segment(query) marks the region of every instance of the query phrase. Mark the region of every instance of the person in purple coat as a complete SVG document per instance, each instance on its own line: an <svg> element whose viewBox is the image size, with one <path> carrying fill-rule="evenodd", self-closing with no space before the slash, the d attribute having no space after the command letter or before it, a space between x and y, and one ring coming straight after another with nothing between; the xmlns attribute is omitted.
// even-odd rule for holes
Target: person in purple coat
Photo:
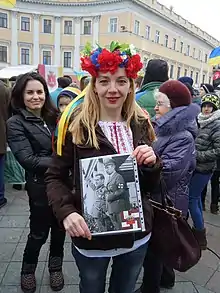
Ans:
<svg viewBox="0 0 220 293"><path fill-rule="evenodd" d="M163 165L162 175L166 184L168 195L174 206L182 211L184 216L187 216L189 201L189 185L191 177L196 166L195 139L197 132L197 127L196 118L200 111L199 105L192 104L191 94L187 87L179 81L170 80L164 83L160 86L159 91L155 92L156 104L155 110L157 115L152 120L157 138L153 146L154 151L162 159ZM146 293L159 293L161 288L172 288L175 283L175 277L174 270L168 267L155 255L153 254L150 244L144 264L144 274L142 287L139 292ZM152 195L154 200L160 201L160 190L155 190L155 193Z"/></svg>

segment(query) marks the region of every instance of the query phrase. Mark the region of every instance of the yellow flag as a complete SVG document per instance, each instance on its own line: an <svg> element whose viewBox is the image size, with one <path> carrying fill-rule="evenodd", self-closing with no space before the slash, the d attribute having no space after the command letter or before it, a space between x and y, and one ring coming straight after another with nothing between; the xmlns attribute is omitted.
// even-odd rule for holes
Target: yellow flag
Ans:
<svg viewBox="0 0 220 293"><path fill-rule="evenodd" d="M16 0L0 0L0 7L14 8L16 4Z"/></svg>

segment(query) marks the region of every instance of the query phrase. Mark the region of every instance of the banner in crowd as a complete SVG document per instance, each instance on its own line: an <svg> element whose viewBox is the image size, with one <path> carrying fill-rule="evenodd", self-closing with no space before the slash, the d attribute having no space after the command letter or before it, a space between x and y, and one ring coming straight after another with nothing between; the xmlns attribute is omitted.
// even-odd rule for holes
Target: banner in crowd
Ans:
<svg viewBox="0 0 220 293"><path fill-rule="evenodd" d="M40 74L44 77L46 81L50 92L54 91L58 86L57 82L57 78L63 76L63 67L40 64L38 67L38 70Z"/></svg>

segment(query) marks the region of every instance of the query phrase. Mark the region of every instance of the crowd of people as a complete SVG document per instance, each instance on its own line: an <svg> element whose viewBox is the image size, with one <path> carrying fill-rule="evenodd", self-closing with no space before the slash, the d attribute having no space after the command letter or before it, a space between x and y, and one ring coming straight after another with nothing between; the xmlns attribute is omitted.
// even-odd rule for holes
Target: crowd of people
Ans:
<svg viewBox="0 0 220 293"><path fill-rule="evenodd" d="M0 208L8 203L4 195L4 174L5 156L9 147L17 162L25 171L25 188L29 199L30 215L30 231L24 252L21 273L21 287L24 293L36 292L36 282L35 273L41 248L46 242L50 231L50 250L48 264L51 288L55 291L60 291L64 287L65 279L62 268L66 232L72 237L72 253L80 273L79 293L104 293L107 269L111 259L113 259L109 293L133 293L137 279L143 266L144 270L142 286L135 292L148 293L159 293L161 288L172 288L175 284L175 272L155 254L150 241L153 222L153 215L150 199L160 202L160 179L165 182L169 199L175 208L182 211L183 217L187 220L190 215L193 223L192 230L202 251L207 248L206 232L203 215L206 205L207 184L211 179L211 213L218 214L219 191L220 137L220 99L211 84L201 84L199 97L193 87L193 80L189 77L182 77L177 80L169 80L169 68L166 61L158 59L149 60L143 79L137 75L142 66L140 56L128 47L122 50L119 44L110 51L100 47L81 58L82 66L89 74L81 79L79 86L68 76L58 78L58 88L50 94L45 79L36 72L27 73L18 77L12 89L0 83ZM146 231L142 232L100 236L92 236L83 215L81 199L81 182L79 177L80 159L115 154L130 153L137 160ZM86 88L86 93L82 103L70 112L62 136L61 153L58 149L56 128L67 106Z"/></svg>

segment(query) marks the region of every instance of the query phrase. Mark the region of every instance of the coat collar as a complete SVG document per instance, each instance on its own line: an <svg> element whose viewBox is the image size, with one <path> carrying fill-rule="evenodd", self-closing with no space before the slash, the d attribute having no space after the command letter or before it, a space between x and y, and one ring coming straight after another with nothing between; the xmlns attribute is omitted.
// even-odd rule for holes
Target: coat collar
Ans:
<svg viewBox="0 0 220 293"><path fill-rule="evenodd" d="M25 120L30 122L34 124L38 129L49 137L51 137L51 131L48 127L48 125L44 122L42 118L36 116L32 113L24 109L21 109L20 112L22 116L23 116Z"/></svg>

